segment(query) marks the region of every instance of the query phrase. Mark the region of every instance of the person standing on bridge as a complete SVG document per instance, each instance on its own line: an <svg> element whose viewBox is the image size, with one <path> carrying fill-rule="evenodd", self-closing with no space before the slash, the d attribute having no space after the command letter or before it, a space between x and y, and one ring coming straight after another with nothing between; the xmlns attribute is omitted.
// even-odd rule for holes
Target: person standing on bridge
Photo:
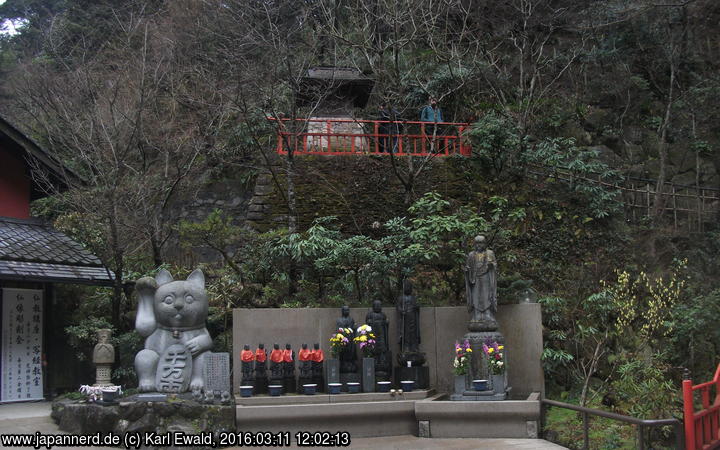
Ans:
<svg viewBox="0 0 720 450"><path fill-rule="evenodd" d="M429 103L421 110L420 121L432 123L432 125L423 125L422 131L423 139L429 139L431 143L431 152L438 151L436 137L440 133L440 129L438 123L443 122L443 118L442 111L439 106L436 98L430 96Z"/></svg>

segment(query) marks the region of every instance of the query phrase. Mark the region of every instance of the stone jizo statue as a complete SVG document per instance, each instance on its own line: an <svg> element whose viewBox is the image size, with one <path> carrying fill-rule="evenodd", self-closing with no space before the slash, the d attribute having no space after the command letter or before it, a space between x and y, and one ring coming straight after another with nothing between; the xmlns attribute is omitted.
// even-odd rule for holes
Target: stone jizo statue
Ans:
<svg viewBox="0 0 720 450"><path fill-rule="evenodd" d="M474 249L468 254L465 269L465 281L468 310L472 317L468 326L470 331L494 331L498 328L495 316L497 309L497 296L496 273L497 262L494 252L487 248L487 243L484 236L480 235L474 238Z"/></svg>
<svg viewBox="0 0 720 450"><path fill-rule="evenodd" d="M244 385L252 384L253 381L254 383L255 377L253 372L255 360L255 354L250 349L250 345L244 345L243 349L241 352L241 371L242 375L241 382Z"/></svg>
<svg viewBox="0 0 720 450"><path fill-rule="evenodd" d="M412 294L412 283L408 280L403 280L403 294L399 297L396 305L397 313L397 319L398 341L401 353L412 352L417 352L420 341L419 314L419 307L416 302L416 298Z"/></svg>
<svg viewBox="0 0 720 450"><path fill-rule="evenodd" d="M366 323L372 328L372 332L375 336L376 345L375 345L376 353L381 353L389 351L388 332L388 321L386 316L382 309L381 300L374 300L372 308L366 315Z"/></svg>
<svg viewBox="0 0 720 450"><path fill-rule="evenodd" d="M299 369L300 372L299 377L301 378L308 379L312 377L312 351L308 347L306 343L302 343L301 349L298 353Z"/></svg>
<svg viewBox="0 0 720 450"><path fill-rule="evenodd" d="M349 306L345 305L341 307L341 317L336 320L336 328L347 328L351 330L347 337L350 342L339 354L340 364L340 373L357 373L357 358L356 347L353 343L354 335L356 327L354 319L349 315L350 311Z"/></svg>
<svg viewBox="0 0 720 450"><path fill-rule="evenodd" d="M276 380L283 378L283 362L284 352L280 349L279 344L275 343L273 346L273 349L270 354L270 365L271 379Z"/></svg>
<svg viewBox="0 0 720 450"><path fill-rule="evenodd" d="M312 368L313 377L319 378L322 377L324 356L324 352L320 347L319 343L315 343L311 352Z"/></svg>
<svg viewBox="0 0 720 450"><path fill-rule="evenodd" d="M205 385L203 373L205 353L212 348L212 340L205 326L208 313L208 302L202 270L196 269L183 281L175 281L167 270L160 270L155 278L145 277L137 281L136 286L139 296L139 301L135 327L139 334L145 338L145 348L135 356L135 366L139 381L139 391L144 392L154 391L167 392L185 392L189 390L203 389Z"/></svg>
<svg viewBox="0 0 720 450"><path fill-rule="evenodd" d="M264 343L260 343L257 348L255 352L255 374L256 378L264 378L266 375L266 366L267 352L264 347Z"/></svg>
<svg viewBox="0 0 720 450"><path fill-rule="evenodd" d="M389 324L386 314L382 311L381 300L374 300L372 308L366 315L366 323L372 328L372 332L375 336L376 343L374 352L375 364L375 371L377 376L384 379L387 378L391 368L391 356L389 346L388 332Z"/></svg>
<svg viewBox="0 0 720 450"><path fill-rule="evenodd" d="M111 376L111 369L112 365L115 361L115 351L113 345L109 342L112 332L110 329L98 329L97 332L98 342L94 348L92 361L96 366L96 381L95 386L105 386L112 385Z"/></svg>

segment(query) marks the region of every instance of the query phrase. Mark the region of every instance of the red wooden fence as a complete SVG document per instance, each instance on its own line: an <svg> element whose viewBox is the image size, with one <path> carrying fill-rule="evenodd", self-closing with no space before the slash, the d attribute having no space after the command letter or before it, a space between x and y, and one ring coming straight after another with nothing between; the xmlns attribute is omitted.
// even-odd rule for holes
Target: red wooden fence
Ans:
<svg viewBox="0 0 720 450"><path fill-rule="evenodd" d="M712 381L694 385L691 379L683 379L683 393L685 440L686 450L692 450L711 449L720 447L719 427L720 423L720 366L719 364ZM695 411L694 394L697 390L700 394L701 410Z"/></svg>
<svg viewBox="0 0 720 450"><path fill-rule="evenodd" d="M268 118L278 122L278 130L276 150L278 154L286 154L291 150L296 154L335 155L374 154L393 154L399 156L448 156L457 154L467 156L471 155L471 148L465 135L470 123L399 121L365 120L343 119L282 119Z"/></svg>

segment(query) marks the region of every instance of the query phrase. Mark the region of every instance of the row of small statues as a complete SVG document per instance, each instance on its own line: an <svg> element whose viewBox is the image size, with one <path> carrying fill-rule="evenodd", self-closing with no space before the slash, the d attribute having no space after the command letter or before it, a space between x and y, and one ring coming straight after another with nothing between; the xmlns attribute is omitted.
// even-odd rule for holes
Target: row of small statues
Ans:
<svg viewBox="0 0 720 450"><path fill-rule="evenodd" d="M424 354L419 352L420 336L419 309L416 299L412 294L412 283L408 280L403 280L403 293L399 297L396 305L397 315L397 341L400 347L400 353L398 357L398 363L403 367L409 362L414 366L421 366L425 360ZM370 326L375 337L375 346L372 353L375 360L375 372L381 378L389 378L392 372L392 355L389 344L388 319L382 308L380 300L374 300L370 311L366 314L365 323ZM357 373L357 353L354 345L347 345L338 355L341 362L340 373ZM336 321L336 327L352 330L348 339L352 340L355 336L356 325L354 320L350 315L350 308L344 305L341 309L341 316Z"/></svg>
<svg viewBox="0 0 720 450"><path fill-rule="evenodd" d="M286 344L284 349L280 348L279 344L275 344L269 354L261 342L255 351L250 350L250 345L245 345L240 355L241 363L242 385L252 385L262 392L270 379L270 384L282 384L286 386L286 391L291 392L295 390L295 367L296 355L290 344ZM313 349L309 349L307 344L303 343L297 357L299 372L299 378L305 382L313 380L321 380L323 375L323 368L324 354L318 342L314 344ZM267 374L268 362L270 374Z"/></svg>

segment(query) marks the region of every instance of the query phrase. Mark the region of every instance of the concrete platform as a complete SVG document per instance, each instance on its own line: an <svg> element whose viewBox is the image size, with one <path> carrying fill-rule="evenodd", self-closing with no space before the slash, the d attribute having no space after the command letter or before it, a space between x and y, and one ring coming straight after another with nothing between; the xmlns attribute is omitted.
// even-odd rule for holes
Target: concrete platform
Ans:
<svg viewBox="0 0 720 450"><path fill-rule="evenodd" d="M416 437L408 434L388 437L361 438L357 436L351 436L351 444L349 448L360 450L374 450L437 449L464 450L464 449L495 450L557 450L566 448L544 440L534 439L428 439ZM35 403L17 403L0 405L0 434L41 432L47 434L63 434L49 417L51 407L49 402L39 402ZM110 447L85 447L91 450L107 449ZM233 449L244 449L249 447L233 447ZM293 444L290 448L299 448Z"/></svg>
<svg viewBox="0 0 720 450"><path fill-rule="evenodd" d="M412 435L427 438L477 438L534 439L538 437L541 407L538 393L533 393L525 399L490 402L465 402L445 400L447 395L441 394L428 397L433 391L416 391L393 396L383 393L241 398L243 404L236 406L236 426L239 431L269 431L274 432L289 431L293 434L299 431L321 432L326 431L332 432L345 431L358 438L403 435Z"/></svg>
<svg viewBox="0 0 720 450"><path fill-rule="evenodd" d="M344 393L331 395L323 393L313 395L291 394L279 396L271 396L265 395L250 397L235 396L236 405L251 406L287 405L316 404L350 403L363 402L371 402L397 400L422 400L435 395L435 390L431 389L429 390L415 390L394 395L390 393L356 393L352 394Z"/></svg>
<svg viewBox="0 0 720 450"><path fill-rule="evenodd" d="M403 435L416 435L418 426L415 417L415 400L399 400L352 403L295 404L260 406L237 406L236 422L237 430L256 432L264 431L277 432L288 431L292 434L301 431L327 431L331 432L344 431L349 432L352 437L369 437Z"/></svg>
<svg viewBox="0 0 720 450"><path fill-rule="evenodd" d="M420 436L436 438L451 438L455 437L468 438L538 438L541 405L539 399L539 393L533 393L525 400L515 400L493 401L486 402L478 401L474 402L442 400L442 396L437 396L416 402L415 409L415 414L419 424Z"/></svg>

